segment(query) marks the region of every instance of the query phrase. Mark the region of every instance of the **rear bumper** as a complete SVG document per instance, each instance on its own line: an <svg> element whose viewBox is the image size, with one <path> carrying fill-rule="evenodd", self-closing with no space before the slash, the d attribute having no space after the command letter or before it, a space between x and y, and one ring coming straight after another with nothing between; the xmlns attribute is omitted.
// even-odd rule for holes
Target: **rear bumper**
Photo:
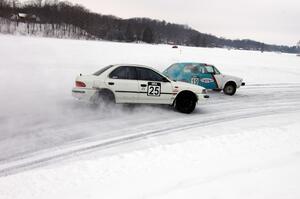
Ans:
<svg viewBox="0 0 300 199"><path fill-rule="evenodd" d="M72 96L80 100L90 101L92 97L96 94L97 90L95 89L93 89L81 88L76 87L72 89Z"/></svg>

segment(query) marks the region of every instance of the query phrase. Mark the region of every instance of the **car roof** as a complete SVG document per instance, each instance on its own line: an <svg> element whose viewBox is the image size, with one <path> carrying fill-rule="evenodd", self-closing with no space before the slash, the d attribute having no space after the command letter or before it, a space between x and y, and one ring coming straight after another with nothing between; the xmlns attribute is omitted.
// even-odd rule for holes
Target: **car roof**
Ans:
<svg viewBox="0 0 300 199"><path fill-rule="evenodd" d="M210 66L211 64L204 63L198 62L180 62L176 63L173 64L181 64L185 65L190 64L197 64L201 65Z"/></svg>
<svg viewBox="0 0 300 199"><path fill-rule="evenodd" d="M154 68L145 65L135 64L131 64L125 63L123 64L114 64L113 66L117 67L122 66L128 66L137 67L141 67L153 69Z"/></svg>
<svg viewBox="0 0 300 199"><path fill-rule="evenodd" d="M165 76L166 77L163 73L156 69L152 67L144 65L136 64L114 64L112 68L114 69L121 66L127 66L131 67L129 66L134 67L136 67L147 68L156 72L160 74L161 75Z"/></svg>
<svg viewBox="0 0 300 199"><path fill-rule="evenodd" d="M136 67L147 68L157 72L161 74L162 74L160 71L152 67L144 65L136 64L117 64L113 65L113 68L116 68L122 66Z"/></svg>

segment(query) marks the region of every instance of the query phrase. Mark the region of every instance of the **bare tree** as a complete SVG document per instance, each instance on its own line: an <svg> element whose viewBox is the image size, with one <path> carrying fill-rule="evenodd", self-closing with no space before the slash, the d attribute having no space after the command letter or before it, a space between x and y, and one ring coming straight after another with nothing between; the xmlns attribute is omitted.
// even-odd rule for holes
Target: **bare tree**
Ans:
<svg viewBox="0 0 300 199"><path fill-rule="evenodd" d="M150 27L146 27L143 32L142 40L147 43L152 43L154 42L154 38L152 29Z"/></svg>
<svg viewBox="0 0 300 199"><path fill-rule="evenodd" d="M43 0L33 0L33 3L32 4L39 8L43 7L42 6Z"/></svg>

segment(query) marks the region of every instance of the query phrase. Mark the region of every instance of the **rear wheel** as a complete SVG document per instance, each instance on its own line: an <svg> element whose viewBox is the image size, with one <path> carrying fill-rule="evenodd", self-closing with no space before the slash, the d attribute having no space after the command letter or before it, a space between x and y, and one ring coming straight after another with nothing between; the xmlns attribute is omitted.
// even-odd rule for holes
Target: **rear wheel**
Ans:
<svg viewBox="0 0 300 199"><path fill-rule="evenodd" d="M224 88L223 91L226 95L231 95L231 96L235 94L236 92L236 85L233 83L227 83Z"/></svg>
<svg viewBox="0 0 300 199"><path fill-rule="evenodd" d="M188 114L193 112L195 108L197 100L195 96L193 96L193 94L188 93L184 93L177 97L176 101L175 102L175 108L180 112Z"/></svg>
<svg viewBox="0 0 300 199"><path fill-rule="evenodd" d="M97 95L96 95L92 101L93 101L93 103L98 105L101 104L107 104L112 105L110 104L115 104L115 97L113 93L109 90L100 90Z"/></svg>

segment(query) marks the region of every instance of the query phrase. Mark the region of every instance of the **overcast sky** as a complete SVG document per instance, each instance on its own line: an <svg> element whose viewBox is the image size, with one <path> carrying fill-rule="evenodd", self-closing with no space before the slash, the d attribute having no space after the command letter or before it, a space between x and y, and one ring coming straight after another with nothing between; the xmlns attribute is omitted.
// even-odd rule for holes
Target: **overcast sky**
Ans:
<svg viewBox="0 0 300 199"><path fill-rule="evenodd" d="M157 19L163 19L170 22L185 24L204 33L208 33L232 39L243 38L247 38L261 41L269 43L279 44L294 45L300 40L300 0L68 0L74 3L78 3L88 8L89 10L104 14L110 14L118 16L122 18L141 17L147 17Z"/></svg>

